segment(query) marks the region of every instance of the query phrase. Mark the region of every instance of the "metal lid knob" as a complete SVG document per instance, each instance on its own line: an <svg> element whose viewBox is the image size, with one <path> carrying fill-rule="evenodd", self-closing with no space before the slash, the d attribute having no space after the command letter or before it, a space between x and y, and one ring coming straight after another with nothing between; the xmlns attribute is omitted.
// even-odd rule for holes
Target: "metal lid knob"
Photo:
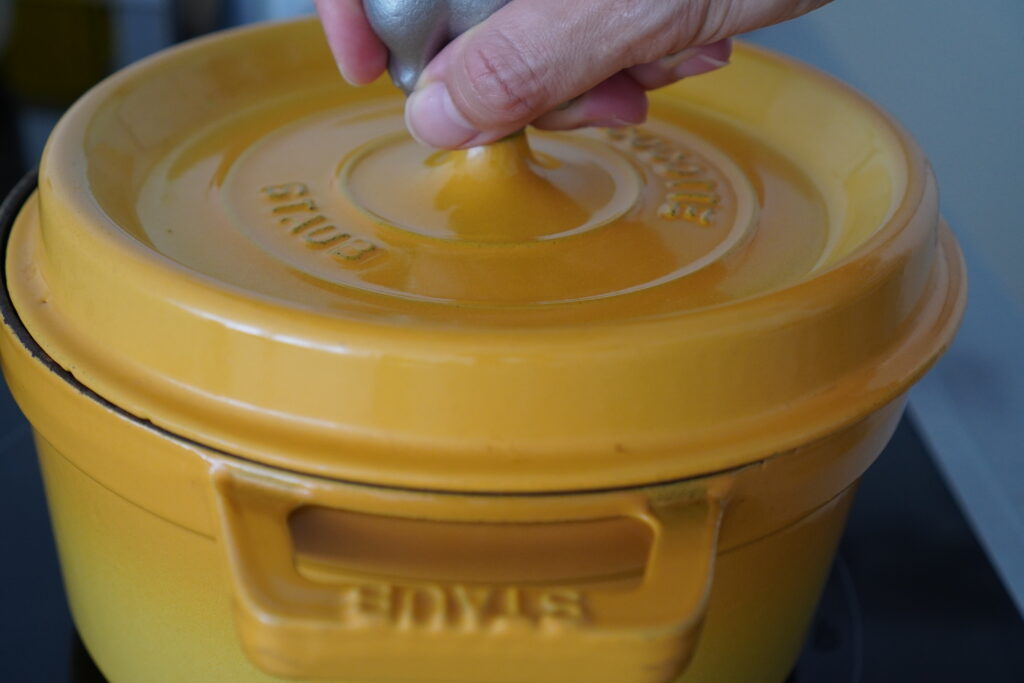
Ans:
<svg viewBox="0 0 1024 683"><path fill-rule="evenodd" d="M394 83L408 94L413 90L424 68L447 44L472 27L480 23L509 2L509 0L364 0L364 7L371 25L390 52L389 70Z"/></svg>

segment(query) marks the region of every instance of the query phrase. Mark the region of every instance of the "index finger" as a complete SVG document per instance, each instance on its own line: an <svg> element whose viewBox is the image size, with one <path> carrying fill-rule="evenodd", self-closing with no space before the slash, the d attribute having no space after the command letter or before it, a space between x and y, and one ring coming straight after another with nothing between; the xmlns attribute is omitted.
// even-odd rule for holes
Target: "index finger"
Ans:
<svg viewBox="0 0 1024 683"><path fill-rule="evenodd" d="M316 0L316 6L326 38L339 69L346 80L355 85L365 85L377 79L387 69L388 52L371 27L363 9L362 0Z"/></svg>

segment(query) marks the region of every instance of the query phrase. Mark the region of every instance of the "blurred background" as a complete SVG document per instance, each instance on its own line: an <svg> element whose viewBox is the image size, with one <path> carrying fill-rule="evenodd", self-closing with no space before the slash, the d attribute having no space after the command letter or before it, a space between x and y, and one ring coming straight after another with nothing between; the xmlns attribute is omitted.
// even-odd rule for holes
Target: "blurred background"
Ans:
<svg viewBox="0 0 1024 683"><path fill-rule="evenodd" d="M860 89L899 119L922 144L939 178L944 214L958 235L968 260L971 292L966 322L952 350L913 392L909 419L901 426L893 445L867 479L841 554L846 563L831 583L833 616L823 615L816 632L834 666L839 653L860 663L841 665L842 676L798 680L931 681L1024 681L1023 649L1024 635L1019 611L1024 609L1024 358L1024 39L1024 3L1018 0L967 3L954 0L839 0L802 19L751 34L748 39L811 63ZM104 75L171 44L227 26L312 12L310 0L0 0L0 197L37 162L48 133L66 107ZM23 502L6 501L0 513L32 517L46 531L45 509L26 430L5 389L0 389L0 474L6 484L23 481ZM1 540L33 554L41 564L24 572L46 577L56 588L45 596L44 604L67 621L49 539L7 530ZM25 654L5 652L15 645L0 646L0 660L20 656L28 663L10 672L38 671ZM861 636L828 634L853 619ZM38 629L55 629L53 617L38 616ZM58 680L9 673L2 680Z"/></svg>

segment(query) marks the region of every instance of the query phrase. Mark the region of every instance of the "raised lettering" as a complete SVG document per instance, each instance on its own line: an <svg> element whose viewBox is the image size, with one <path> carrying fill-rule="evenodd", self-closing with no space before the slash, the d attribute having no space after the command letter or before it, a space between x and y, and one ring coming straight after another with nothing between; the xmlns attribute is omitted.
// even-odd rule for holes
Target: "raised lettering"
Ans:
<svg viewBox="0 0 1024 683"><path fill-rule="evenodd" d="M539 607L541 616L573 623L581 623L585 618L585 606L583 593L577 590L567 589L556 589L542 593L539 600Z"/></svg>
<svg viewBox="0 0 1024 683"><path fill-rule="evenodd" d="M350 588L344 595L344 604L346 608L348 618L352 623L362 626L378 626L391 622L394 599L394 588L387 584L363 584Z"/></svg>
<svg viewBox="0 0 1024 683"><path fill-rule="evenodd" d="M667 145L663 148L659 149L652 155L652 159L657 162L665 163L676 162L681 162L687 158L686 154L680 151L673 149Z"/></svg>
<svg viewBox="0 0 1024 683"><path fill-rule="evenodd" d="M277 206L272 209L272 212L276 214L285 213L292 213L304 211L316 211L318 207L315 201L311 198L307 198L299 201L284 205Z"/></svg>
<svg viewBox="0 0 1024 683"><path fill-rule="evenodd" d="M471 633L486 631L497 634L521 633L536 629L562 628L586 623L590 617L585 592L568 588L529 589L512 586L499 588L480 586L469 587L462 585L447 586L436 584L396 586L384 583L368 583L346 587L341 594L342 618L350 627L368 629L390 628L400 631L439 631L454 628Z"/></svg>
<svg viewBox="0 0 1024 683"><path fill-rule="evenodd" d="M637 129L633 129L632 147L639 149L650 149L659 147L664 143L661 139L655 136Z"/></svg>
<svg viewBox="0 0 1024 683"><path fill-rule="evenodd" d="M373 243L361 238L357 238L351 240L340 247L332 251L330 254L343 263L350 264L358 263L366 260L377 253L378 247Z"/></svg>
<svg viewBox="0 0 1024 683"><path fill-rule="evenodd" d="M702 207L717 206L721 198L716 191L716 182L707 177L708 170L699 163L700 159L685 150L679 149L673 141L638 128L623 129L608 129L607 136L615 143L623 143L619 147L628 149L641 160L654 175L665 181L668 192L657 213L660 218L672 221L681 220L703 226L713 225L715 215L713 211Z"/></svg>
<svg viewBox="0 0 1024 683"><path fill-rule="evenodd" d="M500 612L496 613L489 626L493 631L504 633L529 630L535 627L534 621L524 610L522 589L515 587L507 587L503 592L503 598L500 602Z"/></svg>
<svg viewBox="0 0 1024 683"><path fill-rule="evenodd" d="M704 171L700 166L695 164L682 162L671 162L671 163L655 166L655 172L659 175L666 178L683 178L700 174Z"/></svg>
<svg viewBox="0 0 1024 683"><path fill-rule="evenodd" d="M687 205L682 214L683 220L703 226L707 226L711 224L713 220L714 214L713 210L691 205Z"/></svg>
<svg viewBox="0 0 1024 683"><path fill-rule="evenodd" d="M317 201L310 194L310 188L303 182L292 182L263 187L261 191L273 204L269 211L276 219L276 223L293 235L302 237L302 245L313 250L321 250L332 257L335 262L346 267L356 267L385 253L383 247L365 238L355 237L333 225L328 217L318 212L319 208Z"/></svg>
<svg viewBox="0 0 1024 683"><path fill-rule="evenodd" d="M308 246L312 248L326 248L351 237L349 234L342 232L335 226L331 225L318 228L306 234L304 239Z"/></svg>
<svg viewBox="0 0 1024 683"><path fill-rule="evenodd" d="M420 626L433 630L437 630L445 627L447 615L447 600L445 592L441 587L434 585L411 587L402 589L396 625L399 629L407 630Z"/></svg>
<svg viewBox="0 0 1024 683"><path fill-rule="evenodd" d="M658 213L659 217L668 220L674 220L680 218L683 210L682 205L677 201L670 200L665 203L659 208Z"/></svg>
<svg viewBox="0 0 1024 683"><path fill-rule="evenodd" d="M282 201L304 196L308 194L308 186L300 182L288 183L264 187L261 191L266 195L268 199L275 201Z"/></svg>
<svg viewBox="0 0 1024 683"><path fill-rule="evenodd" d="M704 192L694 192L675 192L669 195L669 199L674 201L713 205L718 203L718 196L712 193Z"/></svg>
<svg viewBox="0 0 1024 683"><path fill-rule="evenodd" d="M718 185L712 180L688 179L682 180L674 180L667 183L667 187L671 190L684 191L700 191L713 192Z"/></svg>
<svg viewBox="0 0 1024 683"><path fill-rule="evenodd" d="M520 589L513 587L508 587L505 591L505 614L508 616L518 616L522 614L522 594Z"/></svg>
<svg viewBox="0 0 1024 683"><path fill-rule="evenodd" d="M326 222L326 218L321 215L316 215L291 228L290 232L294 234L299 234L308 229Z"/></svg>
<svg viewBox="0 0 1024 683"><path fill-rule="evenodd" d="M479 588L473 589L458 585L453 587L452 593L460 618L461 627L469 631L473 631L482 627L486 612L494 594L494 590L490 588Z"/></svg>

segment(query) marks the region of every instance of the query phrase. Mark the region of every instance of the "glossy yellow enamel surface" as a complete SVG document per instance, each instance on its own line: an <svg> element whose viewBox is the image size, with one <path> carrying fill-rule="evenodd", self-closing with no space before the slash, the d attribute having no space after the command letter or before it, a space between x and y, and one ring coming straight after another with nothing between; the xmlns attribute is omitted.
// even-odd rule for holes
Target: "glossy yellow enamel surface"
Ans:
<svg viewBox="0 0 1024 683"><path fill-rule="evenodd" d="M39 362L5 325L0 347L7 381L33 423L67 587L77 627L99 666L111 681L273 681L295 676L353 683L368 681L675 681L687 683L782 682L795 659L838 540L856 481L886 443L903 409L900 401L825 439L734 472L671 484L601 493L536 496L475 496L405 491L322 480L257 465L174 438L106 406ZM708 507L708 494L722 503L713 564L704 565L695 542L657 592L659 606L629 601L625 622L607 596L640 597L658 575L652 534L631 531L628 517L676 508L700 516ZM496 567L472 553L486 547L488 534L450 534L459 523L498 530L508 524L541 528L551 524L571 548L596 550L591 558L534 558L515 567ZM686 609L677 598L696 588L700 609L680 616L684 628L667 651L625 638L605 640L596 652L586 641L639 622L646 641L662 637L651 625L660 613ZM441 526L424 541L406 532L417 523ZM293 641L290 628L320 627ZM643 654L655 656L639 669L628 668ZM594 545L617 539L617 553ZM321 595L310 603L301 599L308 589ZM404 559L397 568L385 555Z"/></svg>
<svg viewBox="0 0 1024 683"><path fill-rule="evenodd" d="M6 381L34 425L75 621L101 668L114 681L162 680L501 683L782 682L795 659L859 477L882 449L902 411L904 393L948 345L963 310L964 280L958 247L938 216L936 185L918 148L883 113L833 81L778 56L741 46L730 68L656 93L650 123L636 129L527 134L469 152L435 152L416 145L402 129L401 98L385 83L354 90L341 82L314 20L248 28L177 47L114 76L84 97L57 126L42 161L39 192L25 203L8 242L5 267L11 301L0 345Z"/></svg>
<svg viewBox="0 0 1024 683"><path fill-rule="evenodd" d="M963 294L954 280L955 251L937 249L937 193L920 151L883 115L840 85L789 61L741 47L730 69L656 94L652 122L641 130L531 136L535 161L516 153L484 174L470 157L438 159L399 136L401 100L386 83L356 91L340 83L314 21L243 30L185 46L116 75L80 101L56 130L42 162L39 229L20 243L35 275L11 283L21 314L49 354L93 389L130 411L173 431L260 461L313 474L402 486L474 491L541 491L639 484L746 464L854 421L903 392L948 343ZM494 228L470 227L492 202L474 204L483 177L498 179L488 191L503 215ZM520 203L527 218L550 217L515 234L507 214ZM624 201L573 183L574 177L626 192ZM438 203L416 227L407 225L436 191Z"/></svg>

